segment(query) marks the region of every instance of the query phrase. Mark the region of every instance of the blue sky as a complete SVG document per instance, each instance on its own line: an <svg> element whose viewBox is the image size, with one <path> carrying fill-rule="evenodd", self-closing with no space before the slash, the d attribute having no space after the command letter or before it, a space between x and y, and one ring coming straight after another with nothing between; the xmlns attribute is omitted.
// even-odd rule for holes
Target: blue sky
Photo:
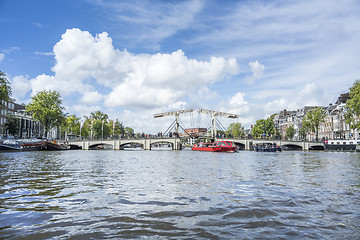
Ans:
<svg viewBox="0 0 360 240"><path fill-rule="evenodd" d="M192 108L203 108L239 114L237 121L248 127L258 119L266 117L283 109L294 110L307 105L327 105L335 102L340 93L346 92L356 79L360 79L360 2L356 0L274 1L160 1L48 0L0 0L0 26L2 35L0 41L0 70L6 73L12 83L13 97L20 103L28 103L33 95L44 89L53 89L61 93L68 113L74 113L81 117L97 110L108 113L111 119L118 119L139 132L155 133L166 129L174 119L153 119L153 113ZM191 116L183 116L184 127L199 127L191 123ZM226 126L230 121L221 120ZM204 119L202 125L207 125Z"/></svg>

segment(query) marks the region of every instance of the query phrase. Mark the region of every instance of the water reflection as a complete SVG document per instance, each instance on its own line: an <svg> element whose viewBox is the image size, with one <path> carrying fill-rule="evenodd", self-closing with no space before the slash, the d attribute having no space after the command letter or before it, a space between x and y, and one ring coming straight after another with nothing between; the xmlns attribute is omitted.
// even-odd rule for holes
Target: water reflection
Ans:
<svg viewBox="0 0 360 240"><path fill-rule="evenodd" d="M355 238L359 236L360 216L358 210L360 203L360 174L359 155L355 153L299 152L268 153L242 152L233 154L223 153L206 153L185 151L77 151L33 153L1 153L0 170L0 238L31 238L35 239L56 238L94 239L143 238L147 237L183 239L286 238Z"/></svg>

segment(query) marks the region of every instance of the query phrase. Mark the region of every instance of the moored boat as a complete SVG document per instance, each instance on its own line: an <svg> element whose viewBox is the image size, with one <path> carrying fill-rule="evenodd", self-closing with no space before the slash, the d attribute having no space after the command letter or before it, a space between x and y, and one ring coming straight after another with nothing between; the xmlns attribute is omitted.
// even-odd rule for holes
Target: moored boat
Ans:
<svg viewBox="0 0 360 240"><path fill-rule="evenodd" d="M279 145L278 147L275 143L273 144L257 144L253 147L254 151L259 152L277 152L277 151L281 152L282 150L282 149Z"/></svg>
<svg viewBox="0 0 360 240"><path fill-rule="evenodd" d="M325 150L342 151L358 151L359 147L356 147L360 145L360 141L358 140L329 140L324 142L324 148Z"/></svg>
<svg viewBox="0 0 360 240"><path fill-rule="evenodd" d="M45 142L44 140L40 149L41 150L55 151L64 150L69 150L70 148L71 147L66 144L62 144L58 143L55 141L50 141L46 140Z"/></svg>
<svg viewBox="0 0 360 240"><path fill-rule="evenodd" d="M195 144L191 149L194 151L201 151L220 152L236 152L237 149L234 143L230 141L215 141L217 142L212 142Z"/></svg>
<svg viewBox="0 0 360 240"><path fill-rule="evenodd" d="M43 140L41 139L21 139L23 140L19 140L21 146L24 151L36 151L41 150L43 144Z"/></svg>
<svg viewBox="0 0 360 240"><path fill-rule="evenodd" d="M15 140L5 140L0 143L0 150L3 151L21 151L22 149L22 148L19 141Z"/></svg>

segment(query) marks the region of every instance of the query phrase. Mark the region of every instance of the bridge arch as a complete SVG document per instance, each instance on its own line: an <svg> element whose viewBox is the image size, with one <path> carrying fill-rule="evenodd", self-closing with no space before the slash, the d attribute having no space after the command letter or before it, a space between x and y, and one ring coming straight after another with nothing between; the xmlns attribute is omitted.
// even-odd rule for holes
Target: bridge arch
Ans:
<svg viewBox="0 0 360 240"><path fill-rule="evenodd" d="M94 144L93 144L89 146L89 150L98 150L113 149L113 145L112 144L104 143L96 143Z"/></svg>
<svg viewBox="0 0 360 240"><path fill-rule="evenodd" d="M120 149L123 150L128 147L131 146L129 147L133 146L131 147L136 148L138 146L142 148L143 150L144 148L144 144L137 141L127 141L129 142L121 143L120 145Z"/></svg>
<svg viewBox="0 0 360 240"><path fill-rule="evenodd" d="M243 143L234 141L234 143L236 146L236 148L237 146L239 150L245 150L246 149L246 145Z"/></svg>
<svg viewBox="0 0 360 240"><path fill-rule="evenodd" d="M303 147L297 144L284 144L281 146L283 150L303 150Z"/></svg>

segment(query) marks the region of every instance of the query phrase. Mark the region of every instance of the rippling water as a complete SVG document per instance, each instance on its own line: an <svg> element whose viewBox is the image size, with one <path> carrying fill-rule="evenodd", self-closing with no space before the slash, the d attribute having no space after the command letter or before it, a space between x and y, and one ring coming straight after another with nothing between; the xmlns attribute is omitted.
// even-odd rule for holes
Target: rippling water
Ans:
<svg viewBox="0 0 360 240"><path fill-rule="evenodd" d="M238 153L217 153L182 151L80 151L0 153L0 239L132 239L136 238L163 239L267 239L360 239L360 153L299 152L261 153L243 151Z"/></svg>

